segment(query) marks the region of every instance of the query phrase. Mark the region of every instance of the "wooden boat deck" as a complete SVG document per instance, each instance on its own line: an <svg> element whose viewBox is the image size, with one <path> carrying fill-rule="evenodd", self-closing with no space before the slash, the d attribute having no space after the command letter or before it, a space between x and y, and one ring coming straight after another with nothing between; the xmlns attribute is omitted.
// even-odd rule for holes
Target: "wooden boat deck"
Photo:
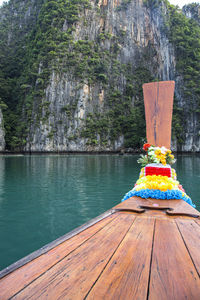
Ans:
<svg viewBox="0 0 200 300"><path fill-rule="evenodd" d="M182 200L165 200L144 199L134 197L123 202L93 221L39 250L8 268L0 272L0 299L114 299L182 299L200 299L200 213Z"/></svg>

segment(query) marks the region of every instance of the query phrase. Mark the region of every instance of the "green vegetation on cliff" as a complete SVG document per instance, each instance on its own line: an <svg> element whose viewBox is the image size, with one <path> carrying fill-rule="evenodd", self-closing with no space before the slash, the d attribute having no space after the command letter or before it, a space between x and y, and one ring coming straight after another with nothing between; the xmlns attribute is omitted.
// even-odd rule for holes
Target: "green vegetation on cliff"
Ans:
<svg viewBox="0 0 200 300"><path fill-rule="evenodd" d="M189 114L194 114L196 113L200 115L200 88L199 84L200 80L200 35L199 16L198 12L200 9L200 4L195 3L184 6L183 11L185 13L189 12L190 18L185 16L180 9L171 4L166 0L145 0L144 2L146 6L152 9L159 9L163 3L167 6L167 14L164 14L165 25L163 29L167 37L174 47L176 62L176 69L177 85L180 79L183 80L182 86L179 87L179 91L184 99L184 106L179 105L180 100L175 97L173 115L173 124L172 128L173 138L176 138L178 143L178 148L184 143L185 137L185 131L186 121Z"/></svg>
<svg viewBox="0 0 200 300"><path fill-rule="evenodd" d="M124 65L119 59L120 49L126 36L126 31L122 29L115 35L103 30L91 41L86 34L80 38L76 36L77 24L81 24L86 33L89 25L86 17L87 11L93 9L92 5L95 5L96 13L105 22L105 10L97 5L99 3L86 0L45 0L25 1L12 0L1 8L0 17L0 34L2 38L0 42L0 100L5 122L7 149L16 150L23 150L31 127L40 127L40 120L44 123L48 121L49 113L49 104L45 98L45 90L49 83L50 77L53 72L57 74L62 78L63 74L69 74L82 84L87 81L88 86L101 85L105 92L105 103L103 112L95 111L87 114L84 127L79 130L75 136L70 136L68 140L80 137L87 138L89 146L100 144L106 147L109 140L113 143L123 135L125 148L139 148L145 138L145 124L142 88L142 83L156 80L156 75L150 66L152 46L144 51L134 66L128 64ZM184 83L182 93L188 108L192 112L200 113L200 89L199 85L200 73L200 26L195 20L186 18L176 7L169 5L168 0L145 0L144 4L151 10L160 10L164 2L167 7L167 14L164 18L165 22L163 30L175 48L177 76L182 76ZM184 113L177 100L175 102L173 122L173 135L181 145L184 141ZM69 120L73 115L78 102L76 98L74 103L63 107L61 113L66 114ZM127 10L132 0L124 0L117 9L118 13ZM53 139L56 130L52 128L48 138ZM123 88L118 86L123 75L124 83ZM105 45L106 41L111 45L109 49Z"/></svg>
<svg viewBox="0 0 200 300"><path fill-rule="evenodd" d="M198 23L192 18L188 18L179 11L173 6L168 5L168 10L169 16L166 25L168 29L168 36L170 41L174 46L176 58L176 70L179 75L183 78L183 85L181 91L185 101L184 107L178 107L177 103L175 98L175 105L173 119L173 124L174 134L176 135L179 145L183 143L185 138L184 131L185 125L187 118L188 114L198 114L200 119L200 84L199 86L200 78L200 27ZM200 8L200 5L193 5L192 7Z"/></svg>
<svg viewBox="0 0 200 300"><path fill-rule="evenodd" d="M46 0L24 1L10 0L9 3L4 5L1 10L2 20L0 24L0 34L2 37L0 47L1 66L0 81L0 93L2 103L6 103L8 108L4 113L6 136L6 144L8 149L15 150L23 149L26 142L26 137L33 118L33 106L37 106L38 114L37 120L41 119L42 100L44 96L44 91L48 83L50 75L54 69L58 70L60 66L60 61L65 55L65 50L69 49L72 39L73 25L79 18L80 11L90 7L90 0L66 0L50 1ZM64 22L67 22L68 28L67 32L63 31Z"/></svg>
<svg viewBox="0 0 200 300"><path fill-rule="evenodd" d="M7 148L14 150L25 144L26 140L25 140L28 128L27 129L27 124L22 112L20 104L25 95L29 93L31 86L26 83L24 72L28 65L27 48L30 33L35 25L36 24L39 12L44 1L42 0L38 0L34 2L30 0L26 1L20 1L10 0L8 4L3 5L0 11L0 35L1 37L0 44L0 98L1 102L4 106L3 111L5 128L6 134L5 139ZM32 11L29 17L27 15L30 9Z"/></svg>

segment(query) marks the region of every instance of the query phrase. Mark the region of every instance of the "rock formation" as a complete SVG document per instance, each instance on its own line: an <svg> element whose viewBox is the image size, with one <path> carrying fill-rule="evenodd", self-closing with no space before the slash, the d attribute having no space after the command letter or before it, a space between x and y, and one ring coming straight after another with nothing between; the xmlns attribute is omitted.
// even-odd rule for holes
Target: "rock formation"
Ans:
<svg viewBox="0 0 200 300"><path fill-rule="evenodd" d="M175 99L173 142L173 148L182 151L200 151L199 103L195 93L185 94L185 90L190 89L185 85L186 79L178 67L180 63L177 57L177 47L170 34L171 27L169 20L174 13L166 1L154 0L121 0L63 1L31 1L20 1L21 13L15 24L15 30L21 30L25 45L23 49L25 58L22 62L17 81L19 89L17 106L19 112L17 130L12 134L17 137L16 149L31 151L118 151L122 149L135 150L139 148L145 138L145 126L142 90L142 84L148 81L157 80L175 80L176 84ZM14 8L18 1L11 0L7 7L7 16L12 3L13 13L17 14L20 8ZM7 31L7 37L9 41L13 37L11 26ZM5 21L6 16L4 8L4 16L0 19ZM9 108L14 111L13 104ZM46 34L49 30L48 41Z"/></svg>

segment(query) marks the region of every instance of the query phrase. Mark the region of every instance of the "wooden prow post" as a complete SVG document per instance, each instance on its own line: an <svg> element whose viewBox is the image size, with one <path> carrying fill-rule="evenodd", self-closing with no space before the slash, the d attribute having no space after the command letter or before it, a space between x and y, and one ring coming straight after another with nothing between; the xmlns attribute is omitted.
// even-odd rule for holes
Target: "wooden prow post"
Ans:
<svg viewBox="0 0 200 300"><path fill-rule="evenodd" d="M158 147L164 146L170 150L171 144L171 126L172 122L173 102L175 83L174 81L163 81L159 82L146 83L143 86L144 101L145 107L146 129L147 142L155 146L160 146Z"/></svg>

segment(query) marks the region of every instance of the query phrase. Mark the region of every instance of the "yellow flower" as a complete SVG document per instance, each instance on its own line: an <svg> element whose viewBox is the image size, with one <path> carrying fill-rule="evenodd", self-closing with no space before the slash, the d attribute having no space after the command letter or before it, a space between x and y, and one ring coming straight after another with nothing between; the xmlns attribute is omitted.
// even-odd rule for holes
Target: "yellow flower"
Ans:
<svg viewBox="0 0 200 300"><path fill-rule="evenodd" d="M166 165L166 161L164 157L163 159L162 157L161 162L163 165Z"/></svg>
<svg viewBox="0 0 200 300"><path fill-rule="evenodd" d="M156 149L158 150L155 150L155 155L160 155L161 154L161 150L160 149Z"/></svg>
<svg viewBox="0 0 200 300"><path fill-rule="evenodd" d="M163 191L165 191L173 189L178 189L178 181L175 180L166 176L158 175L149 175L145 177L143 177L137 181L136 191L137 190L138 191L142 189L155 189Z"/></svg>

